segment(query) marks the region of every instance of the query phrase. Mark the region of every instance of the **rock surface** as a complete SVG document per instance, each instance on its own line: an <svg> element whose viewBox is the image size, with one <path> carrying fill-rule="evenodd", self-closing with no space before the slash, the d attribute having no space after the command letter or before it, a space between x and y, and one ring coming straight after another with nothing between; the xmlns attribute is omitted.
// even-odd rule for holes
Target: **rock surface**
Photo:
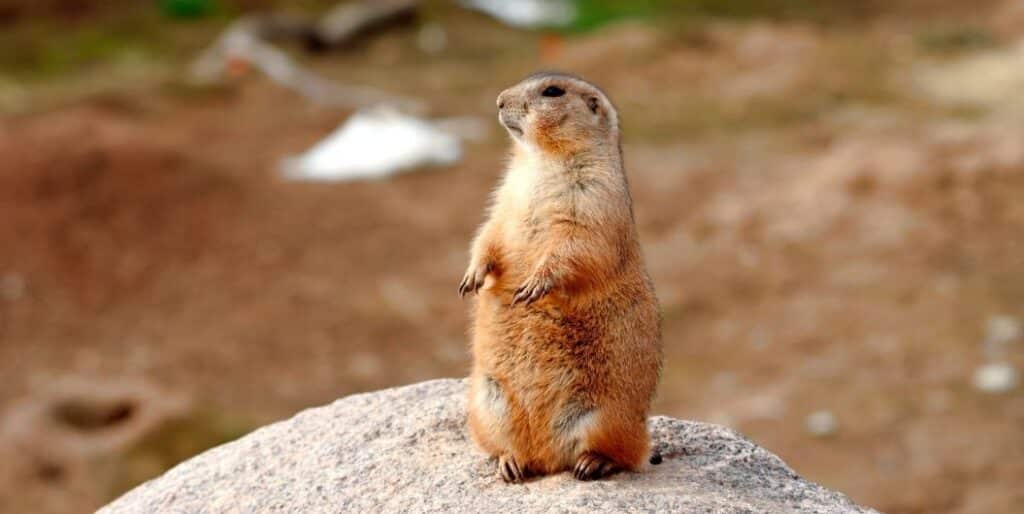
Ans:
<svg viewBox="0 0 1024 514"><path fill-rule="evenodd" d="M458 380L436 380L404 387L351 396L258 430L238 440L203 453L130 492L99 511L104 514L150 512L213 513L232 512L590 512L785 513L875 513L854 504L844 496L802 479L771 453L730 430L719 426L660 417L651 419L652 440L664 457L664 463L640 473L619 474L606 481L580 483L566 473L515 485L504 484L496 475L493 463L474 448L465 431L465 382Z"/></svg>

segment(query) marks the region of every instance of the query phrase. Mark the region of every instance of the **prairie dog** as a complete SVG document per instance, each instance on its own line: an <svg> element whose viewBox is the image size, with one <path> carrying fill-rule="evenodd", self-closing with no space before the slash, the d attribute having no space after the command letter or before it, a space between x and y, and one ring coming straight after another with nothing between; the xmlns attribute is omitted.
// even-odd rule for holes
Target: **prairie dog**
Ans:
<svg viewBox="0 0 1024 514"><path fill-rule="evenodd" d="M493 198L488 220L481 226L472 245L470 263L460 287L460 294L477 293L473 309L472 340L473 364L469 401L469 430L478 447L497 459L498 474L507 482L519 482L528 477L571 470L578 480L596 480L618 471L639 469L649 457L649 438L645 420L659 379L662 360L659 309L653 286L643 264L621 152L618 113L601 89L575 76L541 72L502 92L497 99L499 119L514 141L509 167Z"/></svg>

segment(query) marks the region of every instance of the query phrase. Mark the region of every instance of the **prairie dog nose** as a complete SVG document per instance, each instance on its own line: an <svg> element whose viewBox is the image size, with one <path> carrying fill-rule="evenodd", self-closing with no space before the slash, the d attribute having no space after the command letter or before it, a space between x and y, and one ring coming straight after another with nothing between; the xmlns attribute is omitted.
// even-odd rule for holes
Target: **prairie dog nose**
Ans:
<svg viewBox="0 0 1024 514"><path fill-rule="evenodd" d="M499 110L518 110L527 111L527 103L520 92L512 90L505 90L497 97L497 106Z"/></svg>

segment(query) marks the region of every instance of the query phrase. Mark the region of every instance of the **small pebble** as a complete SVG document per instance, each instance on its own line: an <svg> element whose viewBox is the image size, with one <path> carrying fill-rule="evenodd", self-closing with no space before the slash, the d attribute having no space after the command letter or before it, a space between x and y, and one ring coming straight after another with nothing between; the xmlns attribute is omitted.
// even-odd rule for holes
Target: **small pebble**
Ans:
<svg viewBox="0 0 1024 514"><path fill-rule="evenodd" d="M423 26L417 34L417 44L421 50L428 54L435 55L439 54L444 51L448 43L447 34L444 28L440 24L434 23L430 23Z"/></svg>
<svg viewBox="0 0 1024 514"><path fill-rule="evenodd" d="M838 423L836 417L831 411L825 410L821 410L811 413L805 420L805 428L810 434L816 437L826 437L834 434L838 428Z"/></svg>
<svg viewBox="0 0 1024 514"><path fill-rule="evenodd" d="M1022 331L1021 322L1012 316L1004 315L996 315L989 318L986 325L986 333L985 342L986 346L998 346L1010 343L1021 337Z"/></svg>
<svg viewBox="0 0 1024 514"><path fill-rule="evenodd" d="M355 353L349 357L348 366L348 372L357 377L364 378L371 378L379 375L384 365L380 358L374 354L370 353Z"/></svg>
<svg viewBox="0 0 1024 514"><path fill-rule="evenodd" d="M0 297L9 301L16 301L20 299L24 296L26 288L26 282L22 275L15 273L8 273L0 277Z"/></svg>
<svg viewBox="0 0 1024 514"><path fill-rule="evenodd" d="M1019 374L1017 370L1009 364L1004 362L997 362L984 365L976 369L973 378L973 384L975 388L983 392L995 394L1008 392L1016 387L1019 382Z"/></svg>

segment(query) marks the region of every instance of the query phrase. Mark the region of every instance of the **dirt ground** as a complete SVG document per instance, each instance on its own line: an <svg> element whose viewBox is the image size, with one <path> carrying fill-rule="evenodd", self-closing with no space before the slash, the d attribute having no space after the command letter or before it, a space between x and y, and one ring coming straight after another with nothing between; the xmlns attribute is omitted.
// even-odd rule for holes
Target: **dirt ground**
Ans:
<svg viewBox="0 0 1024 514"><path fill-rule="evenodd" d="M601 84L622 111L626 158L645 255L662 304L667 362L655 413L729 424L779 455L799 473L881 511L893 513L1024 513L1024 388L989 394L971 386L975 368L993 360L1024 368L1024 113L1013 77L970 73L986 61L1008 71L1024 61L1014 50L1024 33L1024 10L1011 1L944 18L890 16L840 27L799 20L710 21L684 26L627 22L555 40L501 26L483 16L452 10L440 18L449 46L435 57L417 50L415 28L388 32L351 51L307 59L329 77L427 99L434 116L478 116L490 128L457 165L375 181L333 184L286 182L275 169L280 158L302 151L335 128L350 112L321 108L253 74L217 90L187 88L169 78L128 84L116 70L102 80L83 78L88 87L30 85L8 99L0 125L0 455L0 511L65 513L90 510L184 457L265 423L343 395L467 372L466 304L456 293L470 239L501 169L507 143L492 117L496 92L538 68L569 69ZM17 428L26 407L49 400L67 379L77 384L145 383L156 392L125 408L109 408L98 420L64 416L95 435L173 396L173 426L128 442L63 454L50 439ZM934 81L967 84L948 95L930 86ZM809 419L835 422L816 435L806 427Z"/></svg>

